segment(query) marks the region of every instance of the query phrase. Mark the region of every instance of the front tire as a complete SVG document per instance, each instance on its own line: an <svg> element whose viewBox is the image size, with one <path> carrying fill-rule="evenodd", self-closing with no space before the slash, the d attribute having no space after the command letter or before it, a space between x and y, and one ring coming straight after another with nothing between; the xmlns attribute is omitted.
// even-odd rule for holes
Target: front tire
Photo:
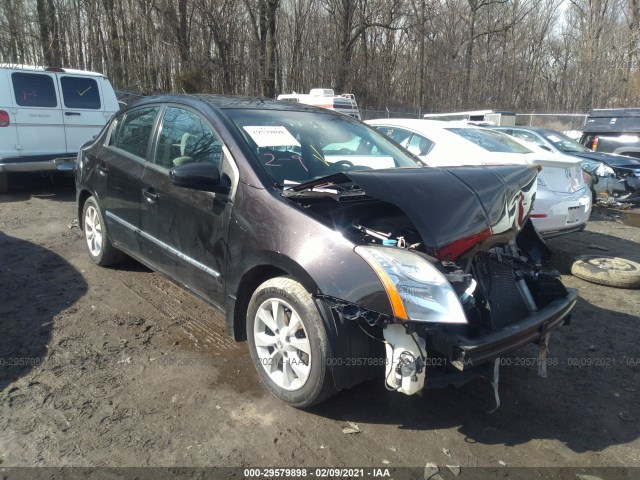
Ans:
<svg viewBox="0 0 640 480"><path fill-rule="evenodd" d="M303 408L312 406L325 400L335 393L333 378L328 362L331 357L325 328L321 317L311 296L302 285L289 277L278 277L266 281L257 288L249 303L247 315L247 334L250 352L257 372L266 388L276 397L294 407Z"/></svg>
<svg viewBox="0 0 640 480"><path fill-rule="evenodd" d="M89 256L93 262L100 266L106 266L115 264L119 262L124 258L124 254L114 247L109 239L107 229L98 204L93 196L87 199L84 205L82 218L85 243Z"/></svg>

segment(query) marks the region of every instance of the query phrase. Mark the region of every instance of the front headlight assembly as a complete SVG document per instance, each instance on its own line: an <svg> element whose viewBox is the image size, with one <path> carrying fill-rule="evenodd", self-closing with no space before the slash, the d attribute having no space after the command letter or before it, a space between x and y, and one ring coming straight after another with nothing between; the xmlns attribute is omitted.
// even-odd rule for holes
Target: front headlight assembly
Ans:
<svg viewBox="0 0 640 480"><path fill-rule="evenodd" d="M420 256L407 250L393 247L363 246L357 246L354 251L359 255L372 267L380 279L389 297L395 317L400 319L421 322L455 324L463 324L467 322L462 306L455 291L445 276L429 262Z"/></svg>

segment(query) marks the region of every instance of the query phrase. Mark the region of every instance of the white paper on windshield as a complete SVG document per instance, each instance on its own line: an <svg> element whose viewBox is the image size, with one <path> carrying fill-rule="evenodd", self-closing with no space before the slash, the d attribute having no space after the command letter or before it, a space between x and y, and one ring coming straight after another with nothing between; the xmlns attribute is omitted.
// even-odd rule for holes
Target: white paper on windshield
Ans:
<svg viewBox="0 0 640 480"><path fill-rule="evenodd" d="M345 155L326 155L325 159L328 163L332 164L339 161L346 161L356 166L364 166L373 169L386 169L395 167L395 163L393 157L387 156L367 156Z"/></svg>
<svg viewBox="0 0 640 480"><path fill-rule="evenodd" d="M300 147L300 144L284 126L244 126L243 128L251 137L259 147L290 146L295 146Z"/></svg>
<svg viewBox="0 0 640 480"><path fill-rule="evenodd" d="M561 141L561 139L555 135L549 135L548 138L550 140L553 142L557 142Z"/></svg>

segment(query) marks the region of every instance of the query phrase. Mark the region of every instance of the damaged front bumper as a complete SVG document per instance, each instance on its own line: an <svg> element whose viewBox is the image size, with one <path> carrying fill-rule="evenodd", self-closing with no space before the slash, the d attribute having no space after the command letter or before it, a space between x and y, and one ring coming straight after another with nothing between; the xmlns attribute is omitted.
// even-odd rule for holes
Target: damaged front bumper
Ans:
<svg viewBox="0 0 640 480"><path fill-rule="evenodd" d="M591 178L590 182L592 193L595 199L607 202L611 199L621 201L636 202L640 201L640 170L620 167L611 167L601 162L596 168L592 166L583 169Z"/></svg>
<svg viewBox="0 0 640 480"><path fill-rule="evenodd" d="M530 343L537 343L550 332L562 324L567 318L577 301L578 293L577 289L567 289L568 295L564 298L555 300L545 307L523 320L486 335L476 338L469 338L464 335L444 332L437 332L428 336L427 351L431 349L438 351L447 355L450 364L462 371L506 355Z"/></svg>

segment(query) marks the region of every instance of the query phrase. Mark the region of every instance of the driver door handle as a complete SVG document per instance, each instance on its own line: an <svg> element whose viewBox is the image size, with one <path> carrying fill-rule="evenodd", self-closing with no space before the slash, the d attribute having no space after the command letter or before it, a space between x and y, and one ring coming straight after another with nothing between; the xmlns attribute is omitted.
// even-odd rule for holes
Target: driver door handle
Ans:
<svg viewBox="0 0 640 480"><path fill-rule="evenodd" d="M143 194L148 202L153 204L157 202L159 198L159 197L151 188L149 189L145 189L143 190Z"/></svg>

